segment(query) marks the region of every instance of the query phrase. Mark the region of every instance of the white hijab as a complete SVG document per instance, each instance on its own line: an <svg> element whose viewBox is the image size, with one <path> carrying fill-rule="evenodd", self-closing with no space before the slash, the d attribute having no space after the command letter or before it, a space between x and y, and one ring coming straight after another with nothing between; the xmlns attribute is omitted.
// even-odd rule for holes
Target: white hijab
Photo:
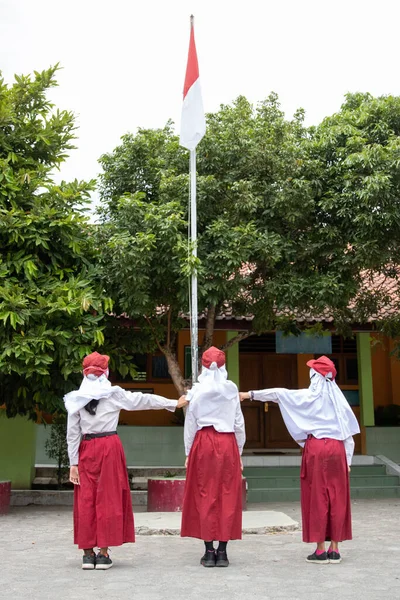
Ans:
<svg viewBox="0 0 400 600"><path fill-rule="evenodd" d="M288 430L293 439L298 442L304 442L308 435L316 431L321 432L326 431L326 437L343 440L360 432L359 426L356 418L344 395L332 377L332 372L324 376L311 369L310 374L310 387L302 390L295 390L277 389L277 394L282 415Z"/></svg>
<svg viewBox="0 0 400 600"><path fill-rule="evenodd" d="M201 396L201 402L198 406L197 414L204 412L209 412L211 405L215 406L217 404L223 402L236 400L238 397L238 390L236 385L231 381L227 379L228 375L225 365L218 367L216 362L212 362L209 368L202 366L202 371L198 378L198 380L187 394L187 399L192 403L197 401Z"/></svg>
<svg viewBox="0 0 400 600"><path fill-rule="evenodd" d="M69 415L72 415L80 410L93 399L98 400L109 396L116 391L121 391L121 388L117 386L112 386L111 382L108 379L106 373L99 376L90 374L83 377L83 378L80 388L65 395L64 398L65 407Z"/></svg>

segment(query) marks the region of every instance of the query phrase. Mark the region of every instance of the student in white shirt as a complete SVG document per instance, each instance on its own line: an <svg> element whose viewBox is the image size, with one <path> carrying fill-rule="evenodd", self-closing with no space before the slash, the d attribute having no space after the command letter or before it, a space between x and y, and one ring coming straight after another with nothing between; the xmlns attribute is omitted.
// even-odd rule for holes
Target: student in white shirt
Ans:
<svg viewBox="0 0 400 600"><path fill-rule="evenodd" d="M353 435L360 433L359 426L354 414L343 394L335 382L336 370L334 363L325 355L316 360L310 360L307 364L310 368L310 387L302 390L289 390L282 388L277 388L240 393L241 400L246 399L277 402L288 431L296 442L304 448L301 469L301 497L303 542L317 542L316 551L307 557L307 561L314 564L341 563L341 558L337 542L352 539L349 475L354 448ZM325 549L325 541L331 542L327 553Z"/></svg>
<svg viewBox="0 0 400 600"><path fill-rule="evenodd" d="M79 390L71 392L64 397L65 405L68 413L67 438L70 463L70 480L74 485L74 542L84 551L82 569L95 569L105 570L113 565L108 553L108 547L135 541L134 523L129 482L124 451L116 430L121 409L130 410L165 409L172 411L188 404L183 396L179 401L166 399L157 395L126 391L117 386L112 386L108 378L108 356L95 352L85 357L83 364L83 380ZM100 551L96 557L94 547L99 547Z"/></svg>
<svg viewBox="0 0 400 600"><path fill-rule="evenodd" d="M245 441L244 421L236 385L227 379L225 364L225 353L212 346L202 356L202 370L198 381L188 393L189 406L186 413L184 433L187 472L182 517L181 536L202 539L205 543L205 553L200 562L204 567L227 567L229 563L226 550L228 540L242 538L242 465L240 457ZM217 550L214 549L213 541L220 541Z"/></svg>

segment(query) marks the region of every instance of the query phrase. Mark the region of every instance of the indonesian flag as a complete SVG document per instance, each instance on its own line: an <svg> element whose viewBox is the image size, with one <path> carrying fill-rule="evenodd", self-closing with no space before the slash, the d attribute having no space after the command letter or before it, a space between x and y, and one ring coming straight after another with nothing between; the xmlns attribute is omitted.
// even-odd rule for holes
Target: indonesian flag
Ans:
<svg viewBox="0 0 400 600"><path fill-rule="evenodd" d="M180 141L180 145L190 150L194 150L204 135L206 130L206 125L201 92L198 62L194 36L194 30L193 17L191 17L191 29L188 58L183 95L183 103L181 123Z"/></svg>

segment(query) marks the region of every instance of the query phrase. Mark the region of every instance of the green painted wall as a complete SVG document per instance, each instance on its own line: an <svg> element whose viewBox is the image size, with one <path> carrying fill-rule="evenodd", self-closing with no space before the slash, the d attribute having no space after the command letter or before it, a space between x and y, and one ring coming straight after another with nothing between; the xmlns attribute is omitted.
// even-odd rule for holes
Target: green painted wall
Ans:
<svg viewBox="0 0 400 600"><path fill-rule="evenodd" d="M125 450L128 466L171 466L175 467L184 465L185 455L183 440L183 427L179 426L166 427L164 426L157 427L147 426L118 426L118 432ZM55 462L47 457L44 448L46 440L50 434L51 426L37 425L36 454L36 464L40 465L52 464Z"/></svg>
<svg viewBox="0 0 400 600"><path fill-rule="evenodd" d="M375 424L374 415L373 383L372 376L371 342L369 333L357 333L357 344L358 364L359 384L360 402L361 424L364 426L372 426Z"/></svg>
<svg viewBox="0 0 400 600"><path fill-rule="evenodd" d="M0 480L11 480L13 489L30 489L34 474L35 454L35 448L37 425L23 417L16 417L9 420L5 415L4 410L0 410Z"/></svg>
<svg viewBox="0 0 400 600"><path fill-rule="evenodd" d="M239 345L240 344L236 343L227 350L227 365L228 375L229 379L235 383L239 388ZM238 333L237 331L227 331L227 341L233 339Z"/></svg>

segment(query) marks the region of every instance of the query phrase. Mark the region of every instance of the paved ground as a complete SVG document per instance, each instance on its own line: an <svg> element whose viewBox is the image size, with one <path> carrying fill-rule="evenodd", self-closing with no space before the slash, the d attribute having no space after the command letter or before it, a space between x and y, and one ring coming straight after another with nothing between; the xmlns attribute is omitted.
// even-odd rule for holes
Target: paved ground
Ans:
<svg viewBox="0 0 400 600"><path fill-rule="evenodd" d="M257 504L253 506L254 510L248 510L243 513L242 528L243 534L263 534L270 533L294 531L300 529L300 524L285 513L273 510L258 510ZM181 513L177 512L138 512L135 517L135 525L136 533L142 535L180 535L181 521Z"/></svg>
<svg viewBox="0 0 400 600"><path fill-rule="evenodd" d="M354 540L342 545L343 562L339 565L308 565L303 559L313 548L301 542L301 532L295 532L245 536L243 540L229 544L230 567L226 569L205 569L198 564L203 547L199 541L171 536L139 536L136 544L113 549L112 554L115 565L110 571L102 572L80 570L80 554L71 543L72 535L71 513L70 508L14 507L8 516L0 518L0 538L2 545L0 576L0 600L98 600L168 600L229 599L296 600L400 600L400 535L400 500L364 501L353 502ZM300 520L299 503L279 504L263 506L257 505L250 507L257 510L261 508L283 512L295 520Z"/></svg>

